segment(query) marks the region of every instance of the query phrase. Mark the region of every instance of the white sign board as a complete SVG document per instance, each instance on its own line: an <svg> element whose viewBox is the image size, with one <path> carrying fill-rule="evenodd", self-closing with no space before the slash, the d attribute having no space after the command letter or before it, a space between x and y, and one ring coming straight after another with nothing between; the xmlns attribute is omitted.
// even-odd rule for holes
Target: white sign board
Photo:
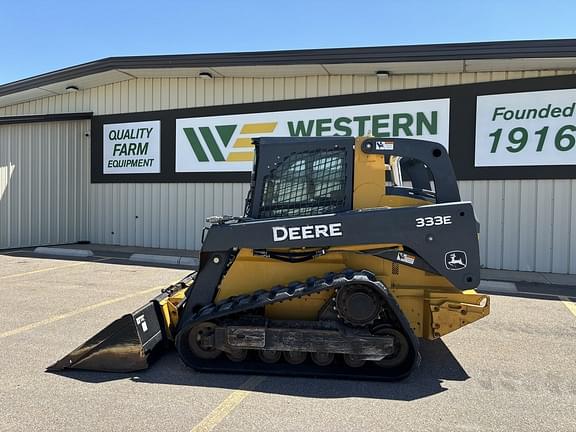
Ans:
<svg viewBox="0 0 576 432"><path fill-rule="evenodd" d="M447 148L449 144L449 99L437 99L325 108L222 116L176 119L176 172L251 171L253 162L254 152L251 139L255 137L276 136L352 136L372 135L379 137L411 137L439 142Z"/></svg>
<svg viewBox="0 0 576 432"><path fill-rule="evenodd" d="M147 121L126 123L108 124L103 125L103 174L127 174L160 173L160 121Z"/></svg>
<svg viewBox="0 0 576 432"><path fill-rule="evenodd" d="M475 151L475 167L504 166L571 165L576 163L576 89L519 93L479 96L477 100Z"/></svg>

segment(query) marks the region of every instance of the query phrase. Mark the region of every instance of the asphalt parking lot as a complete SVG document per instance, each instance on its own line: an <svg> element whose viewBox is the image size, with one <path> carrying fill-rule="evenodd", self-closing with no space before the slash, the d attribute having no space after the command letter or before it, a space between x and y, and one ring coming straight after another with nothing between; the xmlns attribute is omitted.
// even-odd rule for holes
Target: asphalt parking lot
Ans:
<svg viewBox="0 0 576 432"><path fill-rule="evenodd" d="M92 258L82 261L34 257L13 253L0 255L0 413L0 431L70 430L121 431L169 430L174 431L377 431L455 431L576 431L576 306L569 300L492 296L492 314L485 319L433 343L423 344L423 365L407 380L397 383L363 382L283 377L257 377L200 373L184 368L174 352L168 352L147 371L131 374L109 374L75 371L59 375L44 372L45 367L77 346L111 321L143 304L164 286L187 274L185 269L139 266L117 259Z"/></svg>

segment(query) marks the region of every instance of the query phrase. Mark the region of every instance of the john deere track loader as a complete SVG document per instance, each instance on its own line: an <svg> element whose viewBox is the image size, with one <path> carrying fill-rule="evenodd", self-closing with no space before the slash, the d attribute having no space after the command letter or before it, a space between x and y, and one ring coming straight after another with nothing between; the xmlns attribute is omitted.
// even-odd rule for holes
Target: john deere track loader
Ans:
<svg viewBox="0 0 576 432"><path fill-rule="evenodd" d="M147 368L152 355L173 344L184 363L196 370L345 377L387 380L404 378L419 362L418 338L436 339L489 314L489 298L473 292L479 281L478 226L471 203L461 202L458 187L446 149L437 143L407 139L323 137L319 138L261 138L254 141L256 158L244 217L210 217L200 256L199 270L166 289L144 307L116 321L48 369L76 368L109 371L131 371Z"/></svg>

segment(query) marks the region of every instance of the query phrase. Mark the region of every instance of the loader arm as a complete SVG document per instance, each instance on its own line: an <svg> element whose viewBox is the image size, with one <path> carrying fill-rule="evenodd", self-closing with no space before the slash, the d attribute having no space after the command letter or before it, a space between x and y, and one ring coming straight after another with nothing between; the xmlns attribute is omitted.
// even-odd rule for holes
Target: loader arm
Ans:
<svg viewBox="0 0 576 432"><path fill-rule="evenodd" d="M355 210L337 214L284 219L264 220L214 225L209 229L202 251L202 267L193 287L187 294L187 302L184 317L213 298L229 261L234 254L234 248L243 248L261 250L299 247L328 250L339 246L362 245L369 249L371 244L398 244L409 248L437 273L443 276L461 291L477 287L480 281L480 266L477 233L477 224L471 204L466 202L401 208ZM467 264L457 270L450 270L446 261L452 251L464 252ZM426 227L427 220L432 224Z"/></svg>

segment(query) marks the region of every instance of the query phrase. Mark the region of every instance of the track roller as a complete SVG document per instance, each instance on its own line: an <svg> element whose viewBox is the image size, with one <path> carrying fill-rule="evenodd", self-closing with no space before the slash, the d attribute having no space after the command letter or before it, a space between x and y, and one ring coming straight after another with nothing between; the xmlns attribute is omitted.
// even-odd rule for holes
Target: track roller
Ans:
<svg viewBox="0 0 576 432"><path fill-rule="evenodd" d="M234 362L240 362L244 361L247 357L248 353L248 350L244 349L235 349L228 352L226 352L226 357L230 360Z"/></svg>
<svg viewBox="0 0 576 432"><path fill-rule="evenodd" d="M280 351L270 350L259 350L258 353L259 358L265 363L269 364L278 362L281 358L282 354Z"/></svg>
<svg viewBox="0 0 576 432"><path fill-rule="evenodd" d="M311 353L311 358L314 363L319 366L329 366L333 361L335 356L333 353L321 352L315 352Z"/></svg>
<svg viewBox="0 0 576 432"><path fill-rule="evenodd" d="M360 356L349 354L345 354L343 357L345 364L350 367L355 368L359 368L363 366L366 362L362 356Z"/></svg>
<svg viewBox="0 0 576 432"><path fill-rule="evenodd" d="M302 363L306 360L307 356L307 352L295 351L284 351L283 354L284 360L288 363L293 365L297 365Z"/></svg>

